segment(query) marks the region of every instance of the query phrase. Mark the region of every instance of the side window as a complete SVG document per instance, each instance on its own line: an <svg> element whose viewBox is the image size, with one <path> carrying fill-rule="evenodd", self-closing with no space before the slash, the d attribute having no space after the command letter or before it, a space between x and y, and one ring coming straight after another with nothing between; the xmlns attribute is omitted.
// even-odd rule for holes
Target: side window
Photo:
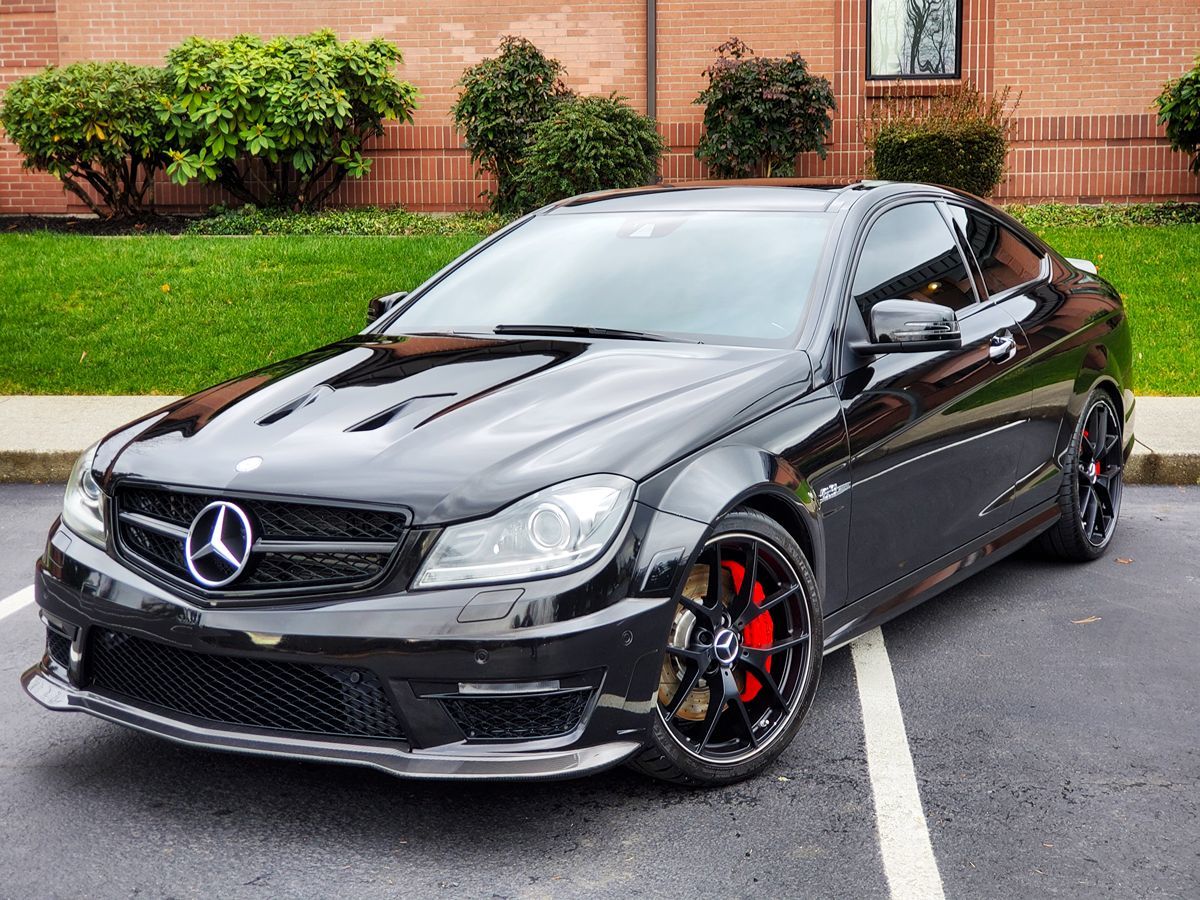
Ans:
<svg viewBox="0 0 1200 900"><path fill-rule="evenodd" d="M854 299L864 318L868 320L870 309L878 302L889 299L907 299L937 303L959 311L975 303L969 272L950 230L937 207L933 203L919 202L897 207L883 214L871 227L861 253L853 284Z"/></svg>
<svg viewBox="0 0 1200 900"><path fill-rule="evenodd" d="M1035 280L1041 272L1042 256L1036 252L1010 229L991 217L962 207L950 205L950 211L978 262L988 294L993 295Z"/></svg>

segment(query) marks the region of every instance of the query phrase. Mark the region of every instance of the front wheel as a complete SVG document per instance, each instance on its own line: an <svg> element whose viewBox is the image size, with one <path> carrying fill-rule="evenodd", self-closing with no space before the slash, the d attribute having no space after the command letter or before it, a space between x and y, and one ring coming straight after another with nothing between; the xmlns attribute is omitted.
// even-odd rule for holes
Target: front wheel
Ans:
<svg viewBox="0 0 1200 900"><path fill-rule="evenodd" d="M720 785L750 777L769 765L790 743L815 695L823 652L821 610L815 578L797 543L778 523L755 510L737 510L719 520L678 594L675 615L667 643L647 748L632 760L633 767L653 777L691 785Z"/></svg>

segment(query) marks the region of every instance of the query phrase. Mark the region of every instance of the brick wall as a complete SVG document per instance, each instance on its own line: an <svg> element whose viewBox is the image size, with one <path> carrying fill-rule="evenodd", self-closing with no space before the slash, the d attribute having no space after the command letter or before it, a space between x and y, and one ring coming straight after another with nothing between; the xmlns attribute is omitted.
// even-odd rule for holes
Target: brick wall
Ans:
<svg viewBox="0 0 1200 900"><path fill-rule="evenodd" d="M618 91L645 109L645 0L554 2L474 0L403 2L373 0L268 0L236 4L215 0L0 0L0 87L47 64L110 58L155 64L168 48L193 32L216 37L248 32L270 35L333 27L342 37L387 37L405 51L402 76L419 85L423 97L414 126L391 126L372 150L376 165L367 180L346 182L334 200L342 204L400 204L417 209L456 209L477 204L485 185L474 173L447 116L462 69L492 52L502 34L523 34L568 65L568 83L584 93ZM1200 179L1187 173L1184 155L1169 153L1149 105L1165 80L1182 72L1200 48L1200 3L1195 0L1073 0L1068 4L1034 0L963 0L963 75L988 89L1010 86L1022 96L1009 176L998 193L1002 199L1155 199L1200 196ZM798 174L843 179L860 175L864 157L857 124L871 103L890 95L922 95L938 83L866 81L866 0L766 0L737 4L724 0L658 0L658 119L672 149L662 168L667 181L704 175L693 155L702 112L693 102L714 47L734 33L764 55L800 49L813 70L831 78L839 106L826 160L804 158ZM23 172L11 147L0 143L0 212L78 212L80 204L46 176ZM157 184L156 199L163 208L198 208L222 199L219 190Z"/></svg>

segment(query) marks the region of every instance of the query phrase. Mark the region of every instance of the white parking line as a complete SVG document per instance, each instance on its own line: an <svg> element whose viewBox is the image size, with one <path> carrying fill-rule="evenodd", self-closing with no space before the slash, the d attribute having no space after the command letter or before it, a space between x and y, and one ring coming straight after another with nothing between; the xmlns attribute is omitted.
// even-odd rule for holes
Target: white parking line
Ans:
<svg viewBox="0 0 1200 900"><path fill-rule="evenodd" d="M876 628L852 642L851 647L863 716L867 761L874 799L879 840L885 873L893 900L940 900L944 894L918 790L913 763L889 658L880 629Z"/></svg>
<svg viewBox="0 0 1200 900"><path fill-rule="evenodd" d="M0 601L0 620L1 620L14 613L33 602L34 598L34 588L32 584L15 593Z"/></svg>

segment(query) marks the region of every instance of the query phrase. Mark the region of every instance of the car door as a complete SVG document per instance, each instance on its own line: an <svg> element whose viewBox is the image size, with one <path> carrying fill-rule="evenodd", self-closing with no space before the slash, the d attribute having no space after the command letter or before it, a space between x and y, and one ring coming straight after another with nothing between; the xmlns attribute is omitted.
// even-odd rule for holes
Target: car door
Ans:
<svg viewBox="0 0 1200 900"><path fill-rule="evenodd" d="M963 347L952 351L866 355L846 351L839 387L848 431L852 490L848 600L861 598L974 541L1007 521L1021 448L1019 423L1028 416L1029 394L1011 373L1030 350L1017 324L1001 306L979 304L973 276L946 214L934 201L911 201L888 207L868 221L851 280L843 339L849 344L866 335L870 308L881 300L897 298L937 303L957 310Z"/></svg>
<svg viewBox="0 0 1200 900"><path fill-rule="evenodd" d="M1055 497L1060 485L1060 471L1054 459L1064 411L1074 386L1075 373L1070 355L1049 351L1067 335L1061 319L1054 314L1062 308L1062 300L1049 285L1051 262L1045 253L989 211L955 201L945 205L975 271L979 295L984 302L995 304L1016 320L1031 347L1030 360L1022 360L1023 382L1031 387L1031 411L1022 427L1022 452L1012 514L1019 514Z"/></svg>

